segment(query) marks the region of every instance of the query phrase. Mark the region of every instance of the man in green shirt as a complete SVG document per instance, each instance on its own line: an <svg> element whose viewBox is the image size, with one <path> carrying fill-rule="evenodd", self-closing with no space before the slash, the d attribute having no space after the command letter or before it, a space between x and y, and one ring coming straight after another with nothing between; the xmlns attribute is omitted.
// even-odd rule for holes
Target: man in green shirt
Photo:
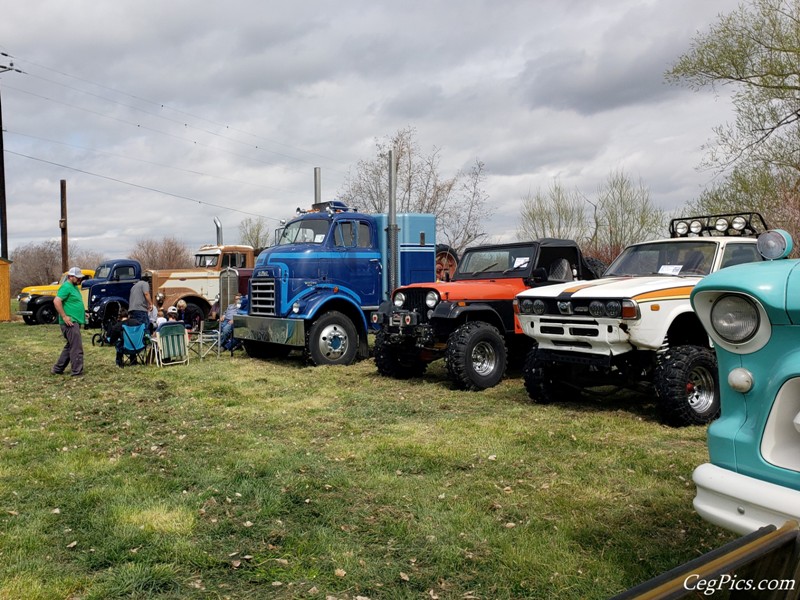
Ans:
<svg viewBox="0 0 800 600"><path fill-rule="evenodd" d="M65 345L57 361L50 370L54 374L63 374L71 362L71 376L83 376L84 357L81 334L81 326L85 321L84 303L80 291L80 283L83 277L81 269L73 266L67 273L67 277L60 287L54 300L54 306L59 315L58 319L62 334L66 341Z"/></svg>

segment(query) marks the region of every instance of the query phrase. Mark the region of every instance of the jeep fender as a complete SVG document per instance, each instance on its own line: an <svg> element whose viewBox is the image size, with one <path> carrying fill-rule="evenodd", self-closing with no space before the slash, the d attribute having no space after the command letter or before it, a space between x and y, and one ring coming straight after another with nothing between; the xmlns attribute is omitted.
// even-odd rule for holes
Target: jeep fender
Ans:
<svg viewBox="0 0 800 600"><path fill-rule="evenodd" d="M502 319L495 309L490 305L483 303L473 303L462 307L458 303L450 301L443 301L438 304L433 311L431 319L443 319L455 321L464 320L462 321L477 320L485 321L496 327L505 335L507 328Z"/></svg>

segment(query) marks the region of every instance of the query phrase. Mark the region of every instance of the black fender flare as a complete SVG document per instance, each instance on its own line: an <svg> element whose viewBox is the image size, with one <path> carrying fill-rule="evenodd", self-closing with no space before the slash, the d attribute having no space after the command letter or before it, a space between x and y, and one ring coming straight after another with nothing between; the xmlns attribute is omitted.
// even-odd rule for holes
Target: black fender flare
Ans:
<svg viewBox="0 0 800 600"><path fill-rule="evenodd" d="M456 302L450 301L442 301L435 307L431 316L431 320L439 319L455 321L462 320L479 320L487 322L496 327L504 334L506 330L506 326L500 314L489 304L478 302L462 306ZM481 319L470 319L471 314L481 314ZM489 314L489 318L484 317Z"/></svg>

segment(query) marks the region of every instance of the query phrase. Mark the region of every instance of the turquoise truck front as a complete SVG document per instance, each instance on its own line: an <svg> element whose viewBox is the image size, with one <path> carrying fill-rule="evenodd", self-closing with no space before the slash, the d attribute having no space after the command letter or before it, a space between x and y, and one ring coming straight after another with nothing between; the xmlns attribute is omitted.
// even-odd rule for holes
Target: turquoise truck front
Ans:
<svg viewBox="0 0 800 600"><path fill-rule="evenodd" d="M714 343L718 361L722 414L708 429L709 462L697 468L692 476L698 491L693 505L700 515L711 522L739 533L748 533L768 524L780 526L789 519L800 519L800 260L774 260L731 267L710 275L697 284L691 295L693 307Z"/></svg>

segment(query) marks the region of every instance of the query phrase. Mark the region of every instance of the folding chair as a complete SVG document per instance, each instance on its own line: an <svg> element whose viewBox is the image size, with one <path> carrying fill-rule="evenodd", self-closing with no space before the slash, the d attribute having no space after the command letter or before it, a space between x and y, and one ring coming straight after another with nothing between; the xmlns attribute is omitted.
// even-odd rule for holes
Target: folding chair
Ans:
<svg viewBox="0 0 800 600"><path fill-rule="evenodd" d="M198 330L189 333L189 344L192 351L196 352L200 359L204 358L209 354L213 352L219 357L221 348L221 321L206 320L201 322Z"/></svg>
<svg viewBox="0 0 800 600"><path fill-rule="evenodd" d="M188 347L188 338L187 331L183 323L176 323L174 324L164 324L157 330L156 345L157 349L156 354L156 363L159 367L181 364L188 364L189 360Z"/></svg>
<svg viewBox="0 0 800 600"><path fill-rule="evenodd" d="M146 360L149 341L147 333L147 324L128 325L127 323L122 323L122 339L123 343L122 350L123 366L126 364L146 364Z"/></svg>

